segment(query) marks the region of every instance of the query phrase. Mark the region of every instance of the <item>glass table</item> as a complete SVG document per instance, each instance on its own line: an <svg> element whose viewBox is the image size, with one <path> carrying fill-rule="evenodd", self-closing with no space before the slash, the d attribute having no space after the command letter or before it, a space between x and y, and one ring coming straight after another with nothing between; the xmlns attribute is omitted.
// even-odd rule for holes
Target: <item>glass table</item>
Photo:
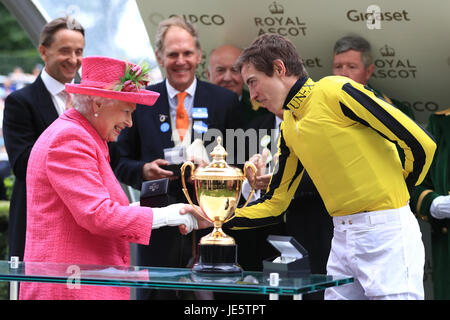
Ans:
<svg viewBox="0 0 450 320"><path fill-rule="evenodd" d="M176 268L141 267L133 266L128 267L114 266L86 265L51 263L0 261L0 281L11 281L11 299L17 299L17 290L13 288L19 282L64 283L71 288L82 285L119 286L134 288L172 289L179 290L204 290L234 293L265 294L271 299L277 299L279 295L288 295L300 300L303 294L324 290L329 287L344 285L353 282L353 278L337 277L322 275L312 275L301 277L279 277L277 281L261 272L244 272L238 276L200 275L193 273L190 269Z"/></svg>

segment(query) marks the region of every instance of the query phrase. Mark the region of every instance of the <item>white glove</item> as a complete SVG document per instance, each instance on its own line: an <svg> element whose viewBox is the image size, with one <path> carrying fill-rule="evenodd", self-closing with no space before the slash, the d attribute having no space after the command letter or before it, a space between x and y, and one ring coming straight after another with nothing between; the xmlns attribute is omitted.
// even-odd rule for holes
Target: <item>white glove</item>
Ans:
<svg viewBox="0 0 450 320"><path fill-rule="evenodd" d="M450 218L450 195L446 196L439 196L434 199L430 207L430 212L433 217L437 219L441 219Z"/></svg>
<svg viewBox="0 0 450 320"><path fill-rule="evenodd" d="M252 189L251 185L250 184L247 179L245 179L242 185L242 196L247 200L249 196ZM250 201L251 202L252 202L260 198L261 197L260 192L260 190L255 190Z"/></svg>
<svg viewBox="0 0 450 320"><path fill-rule="evenodd" d="M194 229L198 229L198 225L197 221L191 214L187 214L181 215L179 211L187 205L179 203L180 204L173 204L166 207L160 208L152 208L153 212L153 220L152 229L157 229L161 227L168 226L178 226L184 224L187 228L189 233Z"/></svg>

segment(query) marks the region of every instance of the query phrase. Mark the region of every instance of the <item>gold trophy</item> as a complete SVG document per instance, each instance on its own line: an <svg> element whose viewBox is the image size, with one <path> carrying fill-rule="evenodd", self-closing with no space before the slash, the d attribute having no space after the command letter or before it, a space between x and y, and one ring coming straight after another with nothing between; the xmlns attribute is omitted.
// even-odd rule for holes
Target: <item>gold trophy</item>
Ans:
<svg viewBox="0 0 450 320"><path fill-rule="evenodd" d="M198 261L193 268L193 272L201 273L218 274L241 273L242 269L237 263L237 246L235 240L223 232L222 225L233 218L235 210L239 202L243 182L246 176L248 168L252 168L256 178L256 168L252 163L247 162L244 167L244 174L239 168L229 167L225 160L227 154L221 143L222 139L218 136L217 141L217 145L211 153L213 161L206 167L200 167L195 170L194 164L189 161L185 162L181 168L181 176L184 193L189 203L195 208L187 190L185 182L185 171L186 167L191 167L191 177L194 183L195 188L195 192L201 211L196 209L197 213L213 223L214 227L213 231L209 234L201 238L199 245L199 256ZM246 202L243 207L246 207L254 192L253 188Z"/></svg>

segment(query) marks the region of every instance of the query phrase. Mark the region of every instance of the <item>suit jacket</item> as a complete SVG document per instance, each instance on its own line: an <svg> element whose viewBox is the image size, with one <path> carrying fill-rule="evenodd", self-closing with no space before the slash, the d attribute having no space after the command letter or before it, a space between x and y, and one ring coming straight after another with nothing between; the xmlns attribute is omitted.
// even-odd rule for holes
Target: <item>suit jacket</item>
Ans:
<svg viewBox="0 0 450 320"><path fill-rule="evenodd" d="M133 186L136 190L141 190L142 178L142 168L145 163L153 161L159 158L164 159L163 149L174 147L172 139L172 129L165 131L160 129L162 124L170 125L170 110L165 80L146 89L159 92L160 96L154 106L148 106L138 105L133 114L133 126L122 131L117 142L117 148L120 152L121 157L115 170L116 175L121 182ZM142 265L168 267L185 267L192 256L192 246L200 240L194 238L205 234L205 230L185 236L181 235L177 227L164 227L153 232L150 246L138 248L138 263ZM226 143L225 132L226 128L235 129L239 124L239 103L237 95L229 90L197 79L197 84L193 107L208 108L208 119L201 119L207 124L209 129L219 129L224 136L224 143ZM169 203L188 203L182 191L181 179L169 181ZM188 186L192 199L195 203L192 186ZM212 140L207 140L204 145L207 146Z"/></svg>
<svg viewBox="0 0 450 320"><path fill-rule="evenodd" d="M9 231L9 256L18 256L22 261L25 245L26 215L26 187L25 183L28 159L33 145L41 134L52 122L58 118L58 114L52 101L51 96L44 84L40 76L32 84L10 94L5 101L5 105L3 123L3 134L11 168L16 180L14 186L10 206Z"/></svg>
<svg viewBox="0 0 450 320"><path fill-rule="evenodd" d="M242 93L241 102L241 107L243 112L244 122L244 126L246 126L254 120L266 115L271 115L270 111L269 111L265 108L261 106L256 110L254 110L252 102L248 90L244 89Z"/></svg>
<svg viewBox="0 0 450 320"><path fill-rule="evenodd" d="M150 208L129 206L128 199L110 167L107 143L99 135L89 122L75 109L67 111L44 132L33 147L29 160L27 180L27 203L28 207L25 262L52 262L78 265L83 264L123 266L130 266L130 242L148 244L152 228L153 214ZM130 299L130 288L91 286L83 286L79 289L71 289L64 285L33 283L22 283L20 293L21 299Z"/></svg>
<svg viewBox="0 0 450 320"><path fill-rule="evenodd" d="M278 137L272 134L275 127L276 120L274 114L269 112L269 113L261 115L256 118L246 125L246 130L255 130L257 135L257 140L256 151L254 146L250 145L255 143L251 141L248 141L246 159L248 159L256 153L261 153L262 151L261 141L266 135L270 135L271 138L269 142L266 147L273 152L277 150Z"/></svg>
<svg viewBox="0 0 450 320"><path fill-rule="evenodd" d="M115 172L121 182L133 186L136 190L141 190L142 178L142 168L145 163L153 161L159 158L164 159L163 149L174 147L171 128L164 132L160 129L163 123L170 124L170 110L165 80L155 85L149 86L148 90L159 92L160 96L153 107L138 105L133 115L133 126L122 131L118 139L117 144L121 157L117 166ZM226 148L225 129L236 129L239 125L239 103L237 95L231 91L209 83L198 80L193 107L208 108L208 119L202 119L207 124L209 129L219 129L225 139L223 144ZM214 143L210 136L210 141L205 141L205 147L210 143ZM192 138L194 130L192 129Z"/></svg>

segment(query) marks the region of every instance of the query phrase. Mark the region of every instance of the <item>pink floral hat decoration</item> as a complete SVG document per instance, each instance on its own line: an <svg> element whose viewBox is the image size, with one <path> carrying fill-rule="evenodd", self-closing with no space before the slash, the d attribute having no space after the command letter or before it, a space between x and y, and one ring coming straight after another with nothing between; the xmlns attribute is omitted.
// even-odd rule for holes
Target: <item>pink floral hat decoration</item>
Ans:
<svg viewBox="0 0 450 320"><path fill-rule="evenodd" d="M80 84L65 84L66 91L71 93L97 96L150 106L154 104L159 96L159 93L144 89L150 80L148 75L149 69L147 65L141 66L121 60L105 57L92 57L83 58L82 63L82 79Z"/></svg>

